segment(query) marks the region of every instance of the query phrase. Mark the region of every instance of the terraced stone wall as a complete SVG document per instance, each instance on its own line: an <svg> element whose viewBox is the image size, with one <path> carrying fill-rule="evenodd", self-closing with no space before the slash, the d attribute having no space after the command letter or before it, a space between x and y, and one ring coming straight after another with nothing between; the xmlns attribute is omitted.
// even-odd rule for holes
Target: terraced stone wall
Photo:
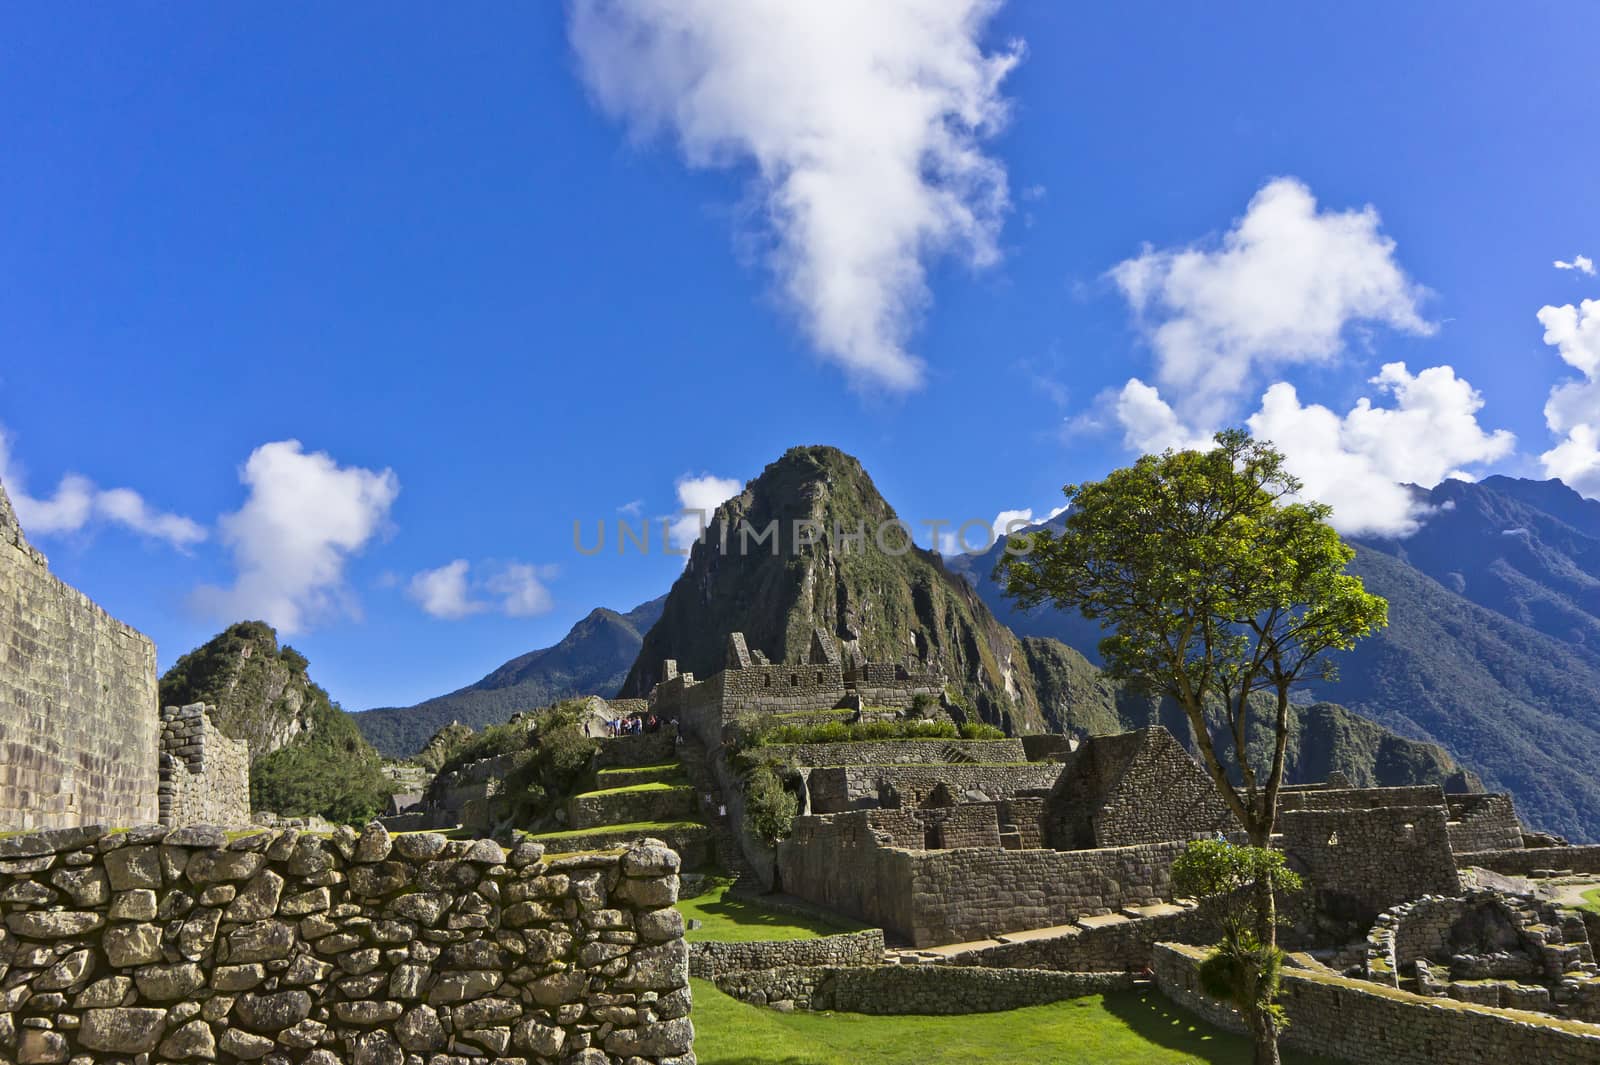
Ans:
<svg viewBox="0 0 1600 1065"><path fill-rule="evenodd" d="M728 973L716 979L718 989L746 1003L818 1011L835 1011L877 1015L954 1015L1003 1011L1133 987L1134 973L1049 972L1028 970L964 968L928 964L878 967L796 967Z"/></svg>
<svg viewBox="0 0 1600 1065"><path fill-rule="evenodd" d="M1590 874L1600 872L1600 845L1538 848L1510 848L1501 850L1457 853L1456 858L1461 867L1476 866L1506 875L1517 876L1528 876L1540 871L1551 870Z"/></svg>
<svg viewBox="0 0 1600 1065"><path fill-rule="evenodd" d="M693 1065L683 921L676 909L678 857L655 840L616 852L547 859L538 845L522 844L509 854L491 841L451 841L430 833L393 837L374 824L361 834L343 828L330 837L267 830L230 838L217 828L72 829L0 839L0 1059L22 1065L196 1061L277 1065L403 1065L420 1061L494 1060L502 1065Z"/></svg>
<svg viewBox="0 0 1600 1065"><path fill-rule="evenodd" d="M1446 797L1449 820L1448 828L1452 850L1457 853L1519 848L1523 845L1521 824L1516 815L1511 797L1503 793L1455 794Z"/></svg>
<svg viewBox="0 0 1600 1065"><path fill-rule="evenodd" d="M796 967L881 965L885 958L885 942L881 928L801 940L737 942L698 942L689 944L689 970L691 976L709 979L728 973Z"/></svg>
<svg viewBox="0 0 1600 1065"><path fill-rule="evenodd" d="M81 593L50 574L45 557L29 545L0 486L0 831L54 828L100 822L122 824L150 823L157 819L159 720L154 645L147 637L112 617Z"/></svg>
<svg viewBox="0 0 1600 1065"><path fill-rule="evenodd" d="M917 739L805 744L772 744L760 749L777 760L805 768L846 765L939 764L961 763L978 764L1016 763L1027 761L1020 739L998 740Z"/></svg>

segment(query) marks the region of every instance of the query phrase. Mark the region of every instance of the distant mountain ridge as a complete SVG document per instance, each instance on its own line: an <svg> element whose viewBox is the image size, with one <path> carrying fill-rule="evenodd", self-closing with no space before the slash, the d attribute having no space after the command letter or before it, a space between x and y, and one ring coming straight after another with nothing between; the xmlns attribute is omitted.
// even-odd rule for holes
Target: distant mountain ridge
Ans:
<svg viewBox="0 0 1600 1065"><path fill-rule="evenodd" d="M1404 736L1441 744L1492 788L1510 790L1526 822L1582 841L1600 838L1600 558L1600 506L1559 482L1491 477L1479 482L1450 481L1417 493L1433 512L1418 533L1404 540L1358 539L1352 570L1390 603L1390 628L1338 657L1339 680L1308 684L1308 695L1340 704ZM1097 662L1100 629L1072 611L1020 611L1006 599L990 575L1005 543L984 554L949 560L1000 618L1022 635L1058 638Z"/></svg>
<svg viewBox="0 0 1600 1065"><path fill-rule="evenodd" d="M559 643L515 657L472 684L408 707L376 708L355 714L355 721L369 741L387 757L408 757L420 751L434 733L455 721L477 730L504 721L513 713L584 694L612 695L620 688L637 655L645 631L659 618L665 600L663 595L623 613L599 607L575 624Z"/></svg>

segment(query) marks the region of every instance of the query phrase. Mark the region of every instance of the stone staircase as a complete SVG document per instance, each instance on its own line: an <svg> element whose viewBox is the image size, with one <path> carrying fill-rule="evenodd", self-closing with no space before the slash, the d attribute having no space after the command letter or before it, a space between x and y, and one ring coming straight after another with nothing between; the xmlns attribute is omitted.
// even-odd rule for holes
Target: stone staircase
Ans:
<svg viewBox="0 0 1600 1065"><path fill-rule="evenodd" d="M730 817L726 812L726 800L703 746L695 738L685 736L680 743L678 751L685 772L700 805L701 817L711 830L717 858L733 881L733 890L756 891L758 882L753 869L745 857Z"/></svg>

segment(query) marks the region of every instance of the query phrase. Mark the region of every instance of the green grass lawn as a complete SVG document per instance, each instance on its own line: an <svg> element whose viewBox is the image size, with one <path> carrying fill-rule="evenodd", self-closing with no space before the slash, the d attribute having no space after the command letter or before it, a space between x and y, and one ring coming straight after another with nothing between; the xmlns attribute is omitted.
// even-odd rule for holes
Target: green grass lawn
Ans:
<svg viewBox="0 0 1600 1065"><path fill-rule="evenodd" d="M581 793L576 797L581 798L603 795L612 795L630 793L677 791L687 791L691 790L686 779L653 781L616 787L612 787Z"/></svg>
<svg viewBox="0 0 1600 1065"><path fill-rule="evenodd" d="M728 897L728 881L719 880L706 892L693 898L680 900L677 906L686 920L697 919L703 922L702 927L686 931L686 938L691 941L747 942L751 941L804 939L859 930L868 926L852 923L846 919L828 920L766 908L754 900L736 895Z"/></svg>
<svg viewBox="0 0 1600 1065"><path fill-rule="evenodd" d="M1600 887L1596 887L1582 893L1582 897L1584 901L1578 908L1593 912L1600 913Z"/></svg>
<svg viewBox="0 0 1600 1065"><path fill-rule="evenodd" d="M700 829L708 828L703 822L690 820L679 821L645 822L611 825L587 829L576 829L534 834L525 834L525 838L540 842L547 842L594 836L628 835L642 837L665 831Z"/></svg>
<svg viewBox="0 0 1600 1065"><path fill-rule="evenodd" d="M1118 992L998 1013L937 1017L907 1016L883 1017L841 1013L780 1013L739 1003L705 981L693 980L695 1052L703 1065L1092 1065L1249 1065L1253 1051L1247 1039L1217 1030L1182 1012L1155 990ZM1285 1051L1283 1065L1318 1065L1325 1060Z"/></svg>

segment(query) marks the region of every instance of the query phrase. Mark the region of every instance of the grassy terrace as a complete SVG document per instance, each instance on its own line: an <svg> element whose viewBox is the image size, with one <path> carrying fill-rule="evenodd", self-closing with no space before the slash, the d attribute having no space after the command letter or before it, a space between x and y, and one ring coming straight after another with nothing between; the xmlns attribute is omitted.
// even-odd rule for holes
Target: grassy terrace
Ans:
<svg viewBox="0 0 1600 1065"><path fill-rule="evenodd" d="M728 897L729 880L716 880L708 891L693 898L680 900L677 906L687 920L699 919L703 927L687 931L686 938L691 941L745 942L767 940L796 940L859 930L869 926L853 923L842 917L829 919L776 910L761 905L758 900L736 895Z"/></svg>
<svg viewBox="0 0 1600 1065"><path fill-rule="evenodd" d="M696 1055L703 1065L972 1065L1038 1065L1043 1062L1110 1065L1250 1065L1253 1049L1246 1039L1210 1027L1177 1009L1157 991L1133 991L1093 996L998 1013L941 1017L795 1013L784 1014L736 1002L705 981L693 980ZM1285 1051L1284 1065L1318 1065L1326 1060Z"/></svg>
<svg viewBox="0 0 1600 1065"><path fill-rule="evenodd" d="M684 791L690 789L686 779L676 781L651 781L614 787L603 787L598 790L579 793L576 798L634 793Z"/></svg>
<svg viewBox="0 0 1600 1065"><path fill-rule="evenodd" d="M1582 897L1583 901L1578 908L1592 912L1600 913L1600 887L1596 887L1582 893Z"/></svg>
<svg viewBox="0 0 1600 1065"><path fill-rule="evenodd" d="M524 838L548 844L559 841L592 837L625 836L633 839L664 832L704 829L708 828L703 822L692 820L680 821L642 822L612 825L587 829L575 829L535 834L524 834Z"/></svg>

